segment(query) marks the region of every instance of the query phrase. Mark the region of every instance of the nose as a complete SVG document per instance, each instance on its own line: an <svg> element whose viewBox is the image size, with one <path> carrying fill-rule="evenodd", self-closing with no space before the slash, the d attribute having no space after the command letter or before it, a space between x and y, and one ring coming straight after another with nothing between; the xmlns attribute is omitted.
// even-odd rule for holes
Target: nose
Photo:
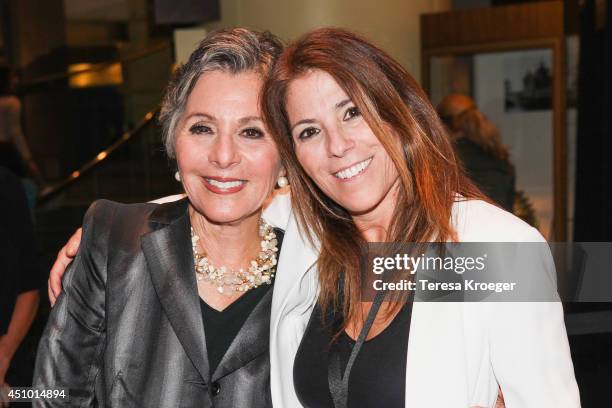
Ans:
<svg viewBox="0 0 612 408"><path fill-rule="evenodd" d="M232 167L240 162L240 158L238 150L232 135L226 134L220 134L215 138L208 155L209 162L223 169Z"/></svg>
<svg viewBox="0 0 612 408"><path fill-rule="evenodd" d="M346 132L341 129L328 129L327 131L326 146L329 157L341 157L345 156L347 152L351 150L354 146L354 140Z"/></svg>

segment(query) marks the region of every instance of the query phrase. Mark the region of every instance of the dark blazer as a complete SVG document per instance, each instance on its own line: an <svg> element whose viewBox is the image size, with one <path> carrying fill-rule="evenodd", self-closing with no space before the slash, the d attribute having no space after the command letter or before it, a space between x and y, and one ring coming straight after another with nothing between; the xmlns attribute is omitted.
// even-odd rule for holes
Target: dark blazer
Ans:
<svg viewBox="0 0 612 408"><path fill-rule="evenodd" d="M193 264L187 199L159 205L153 203L125 205L103 200L93 203L85 218L81 248L63 282L64 290L53 309L38 350L34 386L67 386L70 390L70 406L149 407L271 407L269 376L269 327L272 290L268 291L247 319L215 371L210 373L207 356L205 336ZM50 400L36 402L38 407L60 405Z"/></svg>

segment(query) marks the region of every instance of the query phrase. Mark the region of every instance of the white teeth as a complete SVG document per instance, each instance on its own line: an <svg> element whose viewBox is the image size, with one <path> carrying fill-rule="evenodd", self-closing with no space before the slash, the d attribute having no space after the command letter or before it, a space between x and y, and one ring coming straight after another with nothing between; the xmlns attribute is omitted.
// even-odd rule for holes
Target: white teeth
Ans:
<svg viewBox="0 0 612 408"><path fill-rule="evenodd" d="M245 181L240 181L222 182L212 179L206 178L207 182L216 187L222 189L229 189L237 187L245 183Z"/></svg>
<svg viewBox="0 0 612 408"><path fill-rule="evenodd" d="M365 170L369 165L372 160L372 157L366 160L356 164L347 169L342 170L334 174L335 177L342 179L348 179L353 177L359 174Z"/></svg>

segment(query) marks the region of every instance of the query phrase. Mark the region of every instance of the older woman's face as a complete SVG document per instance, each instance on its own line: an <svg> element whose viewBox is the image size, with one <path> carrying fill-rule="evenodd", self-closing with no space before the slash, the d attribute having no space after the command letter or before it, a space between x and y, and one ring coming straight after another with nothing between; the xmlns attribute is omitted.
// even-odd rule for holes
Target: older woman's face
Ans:
<svg viewBox="0 0 612 408"><path fill-rule="evenodd" d="M258 212L273 188L282 170L280 158L277 148L263 122L259 110L258 97L262 84L261 75L252 72L235 74L219 71L213 71L201 75L187 101L186 108L177 130L175 149L178 166L184 188L193 206L212 222L225 223L238 222Z"/></svg>
<svg viewBox="0 0 612 408"><path fill-rule="evenodd" d="M382 203L393 199L389 193L398 179L398 173L387 152L346 93L328 73L320 70L313 70L293 81L289 85L286 106L297 158L306 172L326 195L354 215L365 214L374 210Z"/></svg>

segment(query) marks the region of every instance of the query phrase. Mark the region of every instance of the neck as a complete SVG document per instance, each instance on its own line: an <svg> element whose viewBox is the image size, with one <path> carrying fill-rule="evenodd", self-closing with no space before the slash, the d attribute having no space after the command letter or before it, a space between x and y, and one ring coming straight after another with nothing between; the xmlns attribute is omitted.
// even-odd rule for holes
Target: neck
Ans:
<svg viewBox="0 0 612 408"><path fill-rule="evenodd" d="M204 252L212 264L218 266L225 266L233 269L244 268L255 258L260 250L259 222L261 210L239 221L230 223L213 223L190 206L189 211L192 227L199 238L198 248Z"/></svg>
<svg viewBox="0 0 612 408"><path fill-rule="evenodd" d="M368 242L386 242L389 238L389 230L397 203L399 192L400 180L398 178L389 191L378 204L368 211L361 213L352 215L353 221L364 238Z"/></svg>

